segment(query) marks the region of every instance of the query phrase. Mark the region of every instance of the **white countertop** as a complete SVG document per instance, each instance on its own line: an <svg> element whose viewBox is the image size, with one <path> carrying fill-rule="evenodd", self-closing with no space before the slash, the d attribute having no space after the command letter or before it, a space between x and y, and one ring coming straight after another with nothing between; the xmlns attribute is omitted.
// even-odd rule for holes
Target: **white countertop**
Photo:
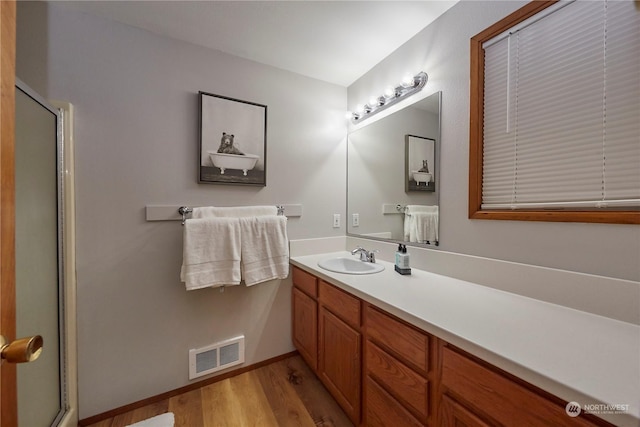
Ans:
<svg viewBox="0 0 640 427"><path fill-rule="evenodd" d="M293 257L291 263L397 316L414 325L568 401L575 401L583 405L628 405L628 409L621 414L603 407L593 407L596 415L617 425L640 426L640 326L537 300L413 268L410 276L402 276L395 272L393 263L378 260L386 269L377 274L351 275L331 272L318 267L318 261L338 256L352 257L348 251Z"/></svg>

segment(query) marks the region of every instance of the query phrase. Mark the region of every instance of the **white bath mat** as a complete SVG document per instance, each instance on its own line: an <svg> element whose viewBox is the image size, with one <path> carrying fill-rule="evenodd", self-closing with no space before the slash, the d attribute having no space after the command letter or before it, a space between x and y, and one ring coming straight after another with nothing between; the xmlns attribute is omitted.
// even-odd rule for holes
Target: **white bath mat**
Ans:
<svg viewBox="0 0 640 427"><path fill-rule="evenodd" d="M174 427L174 414L170 412L168 413L162 414L130 425L125 427Z"/></svg>

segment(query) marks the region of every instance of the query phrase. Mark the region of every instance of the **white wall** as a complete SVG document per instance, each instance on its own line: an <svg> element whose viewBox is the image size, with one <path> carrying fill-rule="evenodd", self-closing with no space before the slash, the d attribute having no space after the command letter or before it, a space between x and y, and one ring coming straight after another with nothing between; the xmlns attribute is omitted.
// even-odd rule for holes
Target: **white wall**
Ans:
<svg viewBox="0 0 640 427"><path fill-rule="evenodd" d="M421 70L428 73L429 79L424 91L428 94L442 90L442 134L440 160L440 247L447 251L631 280L640 281L640 227L635 225L527 222L509 221L468 220L469 79L469 39L527 2L462 1L450 9L442 16L389 56L348 88L348 104L350 109L367 100L371 95L381 93L387 85L397 83L407 72L416 73Z"/></svg>
<svg viewBox="0 0 640 427"><path fill-rule="evenodd" d="M345 213L346 92L344 88L185 43L84 14L55 3L18 2L17 76L47 98L69 100L76 108L77 233L79 405L81 419L188 384L188 350L243 333L246 337L246 362L250 364L294 350L290 338L290 281L276 281L251 287L186 292L179 278L182 249L182 229L179 222L146 222L144 212L146 204L233 205L302 203L303 217L289 219L289 237L293 239L344 234L344 229L332 229L332 213ZM267 187L197 185L198 118L198 90L268 105Z"/></svg>

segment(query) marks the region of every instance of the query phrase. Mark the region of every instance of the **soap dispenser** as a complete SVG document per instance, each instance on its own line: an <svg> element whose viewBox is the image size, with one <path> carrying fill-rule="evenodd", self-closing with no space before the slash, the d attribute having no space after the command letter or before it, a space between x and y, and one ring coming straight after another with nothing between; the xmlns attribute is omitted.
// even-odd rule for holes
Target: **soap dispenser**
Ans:
<svg viewBox="0 0 640 427"><path fill-rule="evenodd" d="M399 251L396 254L396 262L395 269L399 274L406 275L411 275L410 260L410 256L407 252L406 245L401 244L399 247Z"/></svg>
<svg viewBox="0 0 640 427"><path fill-rule="evenodd" d="M400 266L400 257L402 253L402 244L399 244L398 247L397 251L395 253L395 264L396 268Z"/></svg>

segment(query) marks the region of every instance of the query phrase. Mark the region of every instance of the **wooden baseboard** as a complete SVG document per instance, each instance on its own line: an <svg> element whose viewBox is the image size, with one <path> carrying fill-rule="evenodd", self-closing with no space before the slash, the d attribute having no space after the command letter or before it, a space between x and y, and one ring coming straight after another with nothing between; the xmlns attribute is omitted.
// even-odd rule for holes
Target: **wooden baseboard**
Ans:
<svg viewBox="0 0 640 427"><path fill-rule="evenodd" d="M200 381L154 396L126 405L81 420L77 423L81 427L86 427L148 405L159 402L184 393L233 377L294 356L298 354L297 350L278 356L250 365L246 366Z"/></svg>

